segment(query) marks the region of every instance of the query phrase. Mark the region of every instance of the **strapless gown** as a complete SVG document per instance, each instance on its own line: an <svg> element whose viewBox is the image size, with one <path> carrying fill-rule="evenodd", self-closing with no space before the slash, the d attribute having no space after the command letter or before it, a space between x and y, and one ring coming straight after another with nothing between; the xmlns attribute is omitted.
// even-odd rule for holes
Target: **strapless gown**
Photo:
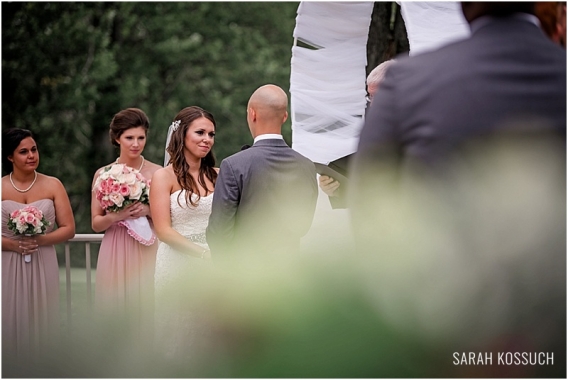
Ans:
<svg viewBox="0 0 568 380"><path fill-rule="evenodd" d="M206 331L204 324L200 323L199 313L184 301L184 293L188 286L193 286L191 279L193 271L205 269L210 266L210 262L176 250L160 241L156 258L155 279L155 306L156 336L155 340L161 353L171 359L178 359L189 358L196 341L202 338ZM204 248L208 248L205 238L205 233L211 211L213 194L200 198L196 206L186 203L185 196L185 190L178 190L170 195L170 207L172 228L191 241ZM195 201L197 196L193 195Z"/></svg>
<svg viewBox="0 0 568 380"><path fill-rule="evenodd" d="M58 264L55 246L40 246L37 252L32 254L31 263L25 263L22 255L12 251L2 251L2 331L3 355L5 359L9 355L15 355L31 362L36 354L50 348L59 334L60 317L59 312L59 275ZM7 227L10 213L27 205L10 200L2 200L2 236L10 238L17 238ZM55 224L55 207L52 199L42 199L29 204L41 210L47 220L51 222L45 233L51 232Z"/></svg>

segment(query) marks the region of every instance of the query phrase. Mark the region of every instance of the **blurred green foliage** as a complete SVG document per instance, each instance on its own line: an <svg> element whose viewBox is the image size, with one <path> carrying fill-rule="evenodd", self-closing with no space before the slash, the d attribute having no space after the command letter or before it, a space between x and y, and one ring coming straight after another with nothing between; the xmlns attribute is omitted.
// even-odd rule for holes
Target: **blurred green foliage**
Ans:
<svg viewBox="0 0 568 380"><path fill-rule="evenodd" d="M178 111L187 106L198 105L213 113L217 122L217 140L214 150L218 161L239 150L241 145L251 142L245 115L248 98L258 86L268 83L277 84L287 91L289 87L292 36L298 3L284 2L2 2L2 128L18 127L30 129L36 134L41 155L40 172L61 178L69 194L76 219L77 233L90 233L90 188L93 175L97 168L115 159L117 153L108 140L108 126L114 114L127 107L140 107L150 118L149 140L144 152L145 159L162 164L167 128ZM284 137L291 143L290 121L284 125Z"/></svg>

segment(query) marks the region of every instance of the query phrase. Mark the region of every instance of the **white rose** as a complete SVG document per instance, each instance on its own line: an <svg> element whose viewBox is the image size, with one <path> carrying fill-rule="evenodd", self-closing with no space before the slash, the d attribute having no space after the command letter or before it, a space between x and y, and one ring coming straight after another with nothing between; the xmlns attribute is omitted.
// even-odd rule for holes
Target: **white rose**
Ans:
<svg viewBox="0 0 568 380"><path fill-rule="evenodd" d="M113 164L110 169L107 173L114 178L116 178L123 173L124 165L122 164Z"/></svg>
<svg viewBox="0 0 568 380"><path fill-rule="evenodd" d="M22 224L18 222L17 221L16 226L17 230L22 234L24 233L27 228L27 224Z"/></svg>
<svg viewBox="0 0 568 380"><path fill-rule="evenodd" d="M127 183L125 184L131 185L135 184L137 182L136 175L133 173L123 174L123 180L120 181L123 183Z"/></svg>
<svg viewBox="0 0 568 380"><path fill-rule="evenodd" d="M135 183L130 186L130 193L131 191L130 198L133 199L137 200L141 197L143 190L141 184L141 183L136 181Z"/></svg>
<svg viewBox="0 0 568 380"><path fill-rule="evenodd" d="M99 175L98 180L99 182L103 180L108 179L110 176L108 171L104 171Z"/></svg>
<svg viewBox="0 0 568 380"><path fill-rule="evenodd" d="M109 200L113 202L116 206L121 207L124 201L124 197L121 195L117 193L111 193L113 194L109 194Z"/></svg>

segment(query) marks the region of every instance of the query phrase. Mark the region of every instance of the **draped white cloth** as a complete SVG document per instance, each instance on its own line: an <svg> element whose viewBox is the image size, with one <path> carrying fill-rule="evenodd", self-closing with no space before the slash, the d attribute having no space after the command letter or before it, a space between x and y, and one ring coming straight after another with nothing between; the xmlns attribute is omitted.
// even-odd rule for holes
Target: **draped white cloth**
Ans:
<svg viewBox="0 0 568 380"><path fill-rule="evenodd" d="M404 20L409 41L410 49L409 55L412 56L427 51L434 50L451 42L466 38L470 35L470 30L467 22L462 13L459 2L404 2L397 2L401 7L401 14Z"/></svg>
<svg viewBox="0 0 568 380"><path fill-rule="evenodd" d="M366 48L369 28L374 2L301 2L297 10L296 25L293 35L298 44L312 45L313 49L295 45L292 50L290 88L292 129L292 148L314 161L325 164L356 151L366 103ZM438 48L450 42L469 36L469 27L462 13L458 2L399 2L407 30L411 55Z"/></svg>
<svg viewBox="0 0 568 380"><path fill-rule="evenodd" d="M292 49L290 88L291 98L292 138L292 148L314 161L326 164L331 161L354 152L357 146L365 106L366 54L366 45L373 6L373 2L301 2L297 12L296 25L293 35L296 40L314 47L313 49L296 45Z"/></svg>

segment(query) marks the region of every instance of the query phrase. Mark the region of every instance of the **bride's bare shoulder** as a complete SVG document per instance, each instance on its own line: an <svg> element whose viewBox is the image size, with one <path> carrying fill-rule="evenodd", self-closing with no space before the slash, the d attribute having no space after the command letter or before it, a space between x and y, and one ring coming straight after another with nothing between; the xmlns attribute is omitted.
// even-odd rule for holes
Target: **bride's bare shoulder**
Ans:
<svg viewBox="0 0 568 380"><path fill-rule="evenodd" d="M158 178L162 181L173 181L177 182L177 180L175 174L171 165L168 165L168 166L160 168L154 172L153 180L157 178Z"/></svg>

